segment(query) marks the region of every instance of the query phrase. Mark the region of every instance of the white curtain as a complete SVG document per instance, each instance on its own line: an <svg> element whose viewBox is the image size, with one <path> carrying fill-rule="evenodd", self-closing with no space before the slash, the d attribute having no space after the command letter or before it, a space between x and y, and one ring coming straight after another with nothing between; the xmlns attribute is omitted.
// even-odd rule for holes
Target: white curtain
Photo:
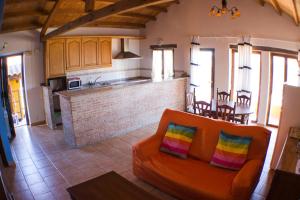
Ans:
<svg viewBox="0 0 300 200"><path fill-rule="evenodd" d="M163 54L164 58L163 61L164 59L164 79L172 79L174 76L174 72L173 55L173 49L166 49Z"/></svg>
<svg viewBox="0 0 300 200"><path fill-rule="evenodd" d="M199 87L201 81L198 75L201 73L200 68L200 48L199 37L195 36L193 36L191 40L190 60L190 91L193 91L195 87Z"/></svg>
<svg viewBox="0 0 300 200"><path fill-rule="evenodd" d="M250 43L244 42L239 44L238 43L239 62L238 84L237 88L239 92L240 91L251 91L251 62L252 46Z"/></svg>
<svg viewBox="0 0 300 200"><path fill-rule="evenodd" d="M300 86L300 49L298 52L298 62L299 66L298 71L298 86Z"/></svg>
<svg viewBox="0 0 300 200"><path fill-rule="evenodd" d="M153 50L152 69L152 80L155 81L161 81L162 79L162 69L163 65L162 60L162 51L160 50Z"/></svg>

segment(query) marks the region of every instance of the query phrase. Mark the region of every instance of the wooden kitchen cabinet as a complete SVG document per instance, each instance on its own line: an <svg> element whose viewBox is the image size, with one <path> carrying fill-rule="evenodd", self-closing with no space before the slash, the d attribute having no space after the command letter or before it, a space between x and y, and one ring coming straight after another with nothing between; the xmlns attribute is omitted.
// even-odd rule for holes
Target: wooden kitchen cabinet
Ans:
<svg viewBox="0 0 300 200"><path fill-rule="evenodd" d="M66 72L107 67L112 67L112 37L88 36L64 36L66 37L61 37L47 40L46 43L45 53L46 79L55 77L64 76Z"/></svg>
<svg viewBox="0 0 300 200"><path fill-rule="evenodd" d="M65 53L65 39L55 39L47 41L46 46L46 77L49 78L55 77L62 76L65 74L65 68L66 64Z"/></svg>
<svg viewBox="0 0 300 200"><path fill-rule="evenodd" d="M86 38L82 38L82 68L85 69L90 68L97 67L98 63L99 52L98 43L98 38L90 37L84 37Z"/></svg>
<svg viewBox="0 0 300 200"><path fill-rule="evenodd" d="M98 62L101 67L111 67L112 65L112 39L110 38L99 38L99 54Z"/></svg>
<svg viewBox="0 0 300 200"><path fill-rule="evenodd" d="M81 50L81 38L79 37L77 38L70 38L66 39L66 71L71 71L80 70L81 68L81 61L82 57Z"/></svg>

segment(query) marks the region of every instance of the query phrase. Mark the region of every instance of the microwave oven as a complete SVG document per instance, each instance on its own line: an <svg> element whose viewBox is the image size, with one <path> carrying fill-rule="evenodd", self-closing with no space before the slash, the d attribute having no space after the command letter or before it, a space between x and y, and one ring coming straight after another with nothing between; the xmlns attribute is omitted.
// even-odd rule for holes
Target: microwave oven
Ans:
<svg viewBox="0 0 300 200"><path fill-rule="evenodd" d="M68 82L67 87L68 85L68 90L79 89L81 88L81 82L80 78L76 77L68 79L67 84Z"/></svg>

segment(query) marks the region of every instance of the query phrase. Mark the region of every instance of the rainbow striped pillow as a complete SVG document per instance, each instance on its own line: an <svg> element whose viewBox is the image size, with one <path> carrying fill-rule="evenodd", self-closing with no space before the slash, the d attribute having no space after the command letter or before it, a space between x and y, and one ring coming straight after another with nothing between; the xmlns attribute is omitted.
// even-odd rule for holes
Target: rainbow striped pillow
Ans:
<svg viewBox="0 0 300 200"><path fill-rule="evenodd" d="M194 127L190 127L179 125L173 124L175 123L169 123L167 131L163 139L160 149L162 151L177 156L181 158L187 158L187 155L189 151L194 136L196 132L196 128Z"/></svg>
<svg viewBox="0 0 300 200"><path fill-rule="evenodd" d="M219 140L215 150L214 154L210 163L213 165L225 168L234 170L238 170L241 169L247 158L248 151L252 138L250 137L242 137L228 134L222 131L221 132L219 138Z"/></svg>

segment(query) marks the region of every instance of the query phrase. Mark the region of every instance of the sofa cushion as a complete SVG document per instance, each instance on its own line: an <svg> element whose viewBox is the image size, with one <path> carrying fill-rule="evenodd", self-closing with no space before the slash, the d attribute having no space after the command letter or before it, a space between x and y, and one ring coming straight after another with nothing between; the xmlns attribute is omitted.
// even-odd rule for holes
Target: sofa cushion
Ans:
<svg viewBox="0 0 300 200"><path fill-rule="evenodd" d="M192 193L200 199L230 199L231 189L232 184L233 180L237 173L236 171L226 170L213 166L206 162L191 158L185 160L176 158L160 152L155 154L142 163L144 169L147 170L147 173L154 173L158 177L165 180L159 182L168 182L168 187L179 188L184 188L184 191L189 191L189 193Z"/></svg>
<svg viewBox="0 0 300 200"><path fill-rule="evenodd" d="M243 137L235 135L228 134L223 131L221 131L218 142L214 154L210 163L217 166L225 168L234 170L238 170L241 169L247 158L248 151L252 138L250 137Z"/></svg>
<svg viewBox="0 0 300 200"><path fill-rule="evenodd" d="M167 130L162 142L160 149L161 151L177 156L181 158L187 158L188 153L193 140L194 136L196 132L196 128L174 124L175 123L170 123Z"/></svg>

